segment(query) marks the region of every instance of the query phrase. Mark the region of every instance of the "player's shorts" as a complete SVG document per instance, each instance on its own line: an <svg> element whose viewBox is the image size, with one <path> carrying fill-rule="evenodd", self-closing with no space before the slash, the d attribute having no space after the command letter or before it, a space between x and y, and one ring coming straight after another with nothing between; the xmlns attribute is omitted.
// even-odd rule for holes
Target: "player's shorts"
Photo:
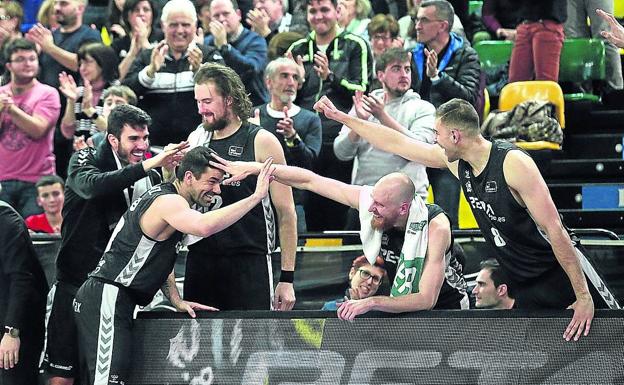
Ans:
<svg viewBox="0 0 624 385"><path fill-rule="evenodd" d="M132 350L132 337L131 333L135 303L126 290L90 277L77 292L73 308L77 326L80 349L80 378L82 384L99 384L122 385L127 383L130 372Z"/></svg>
<svg viewBox="0 0 624 385"><path fill-rule="evenodd" d="M209 255L195 250L189 252L187 258L184 289L184 299L215 307L221 310L270 310L273 293L273 285L271 261L270 255Z"/></svg>
<svg viewBox="0 0 624 385"><path fill-rule="evenodd" d="M46 334L43 357L41 366L49 375L58 377L71 378L75 378L78 373L78 343L76 325L74 321L72 305L78 287L64 282L56 282L52 287L48 294L48 301L46 309Z"/></svg>

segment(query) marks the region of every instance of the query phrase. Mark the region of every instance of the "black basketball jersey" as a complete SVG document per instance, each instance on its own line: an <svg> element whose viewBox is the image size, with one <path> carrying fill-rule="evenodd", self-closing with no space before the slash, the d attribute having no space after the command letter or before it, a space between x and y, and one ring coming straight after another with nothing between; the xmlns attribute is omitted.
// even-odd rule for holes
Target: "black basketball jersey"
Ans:
<svg viewBox="0 0 624 385"><path fill-rule="evenodd" d="M475 176L469 164L459 159L458 172L461 187L484 237L498 253L498 259L501 264L510 274L510 278L520 282L536 277L556 266L557 262L549 242L545 234L537 225L526 208L521 206L513 196L506 182L503 172L503 163L510 150L521 150L514 145L504 141L493 141L489 159L485 168L480 175Z"/></svg>
<svg viewBox="0 0 624 385"><path fill-rule="evenodd" d="M172 183L163 183L153 187L132 203L131 207L126 212L118 223L109 242L105 252L96 268L90 275L104 281L128 288L139 305L147 305L163 284L173 269L175 262L178 248L183 236L181 232L176 232L166 240L162 241L153 240L142 232L140 225L140 219L157 197L168 194L178 194Z"/></svg>
<svg viewBox="0 0 624 385"><path fill-rule="evenodd" d="M202 255L211 254L238 254L267 255L275 250L275 220L270 200L267 196L262 202L247 213L237 222L225 229L189 246L191 258L196 252ZM261 128L245 122L235 134L223 139L214 139L210 141L209 147L214 150L222 157L231 161L255 161L255 155L254 144L256 136ZM253 194L256 187L257 176L248 176L243 180L231 185L221 185L221 195L214 196L210 206L197 209L203 212L220 208L237 202Z"/></svg>
<svg viewBox="0 0 624 385"><path fill-rule="evenodd" d="M448 308L452 304L456 303L463 298L467 287L463 274L463 267L459 262L452 254L452 246L445 252L445 279L441 288L435 308L440 309ZM380 251L380 255L384 260L384 268L386 269L390 283L394 282L398 262L404 242L405 235L405 231L393 228L383 233ZM442 208L434 204L427 204L428 218L429 222L438 215L447 215ZM453 242L453 238L451 238L451 246Z"/></svg>

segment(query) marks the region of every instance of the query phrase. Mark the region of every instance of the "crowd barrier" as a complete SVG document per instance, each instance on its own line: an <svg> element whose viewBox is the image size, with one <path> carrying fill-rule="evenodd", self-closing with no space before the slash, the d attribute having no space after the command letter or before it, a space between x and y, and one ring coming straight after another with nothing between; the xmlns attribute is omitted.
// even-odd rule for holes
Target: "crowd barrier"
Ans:
<svg viewBox="0 0 624 385"><path fill-rule="evenodd" d="M196 320L183 314L154 312L139 313L135 324L131 384L189 384L196 385L221 384L263 385L274 384L359 384L487 385L536 384L594 384L615 385L624 383L624 311L597 311L590 334L576 342L566 342L561 336L571 317L571 311L533 313L517 311L432 311L392 317L386 314L375 314L349 322L335 318L335 313L315 311L273 312L224 312L199 314Z"/></svg>

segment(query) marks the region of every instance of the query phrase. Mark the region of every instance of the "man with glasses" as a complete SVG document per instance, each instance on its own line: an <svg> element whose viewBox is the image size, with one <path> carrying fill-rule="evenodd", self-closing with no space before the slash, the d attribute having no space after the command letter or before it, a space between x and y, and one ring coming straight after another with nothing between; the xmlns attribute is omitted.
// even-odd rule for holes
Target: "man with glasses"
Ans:
<svg viewBox="0 0 624 385"><path fill-rule="evenodd" d="M417 39L418 43L412 52L412 88L419 93L422 99L429 101L436 107L454 98L459 98L467 101L476 107L479 98L480 88L480 63L476 51L461 37L452 32L454 17L454 10L450 3L445 0L431 0L422 2L417 14L416 22ZM450 216L454 225L458 225L459 189L459 184L452 174L446 170L428 169L429 180L433 190L435 203L440 205Z"/></svg>
<svg viewBox="0 0 624 385"><path fill-rule="evenodd" d="M349 286L346 291L344 297L332 301L326 302L321 310L336 311L339 305L346 300L361 300L375 295L380 286L383 279L386 275L386 271L384 267L383 259L380 257L377 258L374 264L370 264L363 254L353 260L351 268L348 275L349 281Z"/></svg>
<svg viewBox="0 0 624 385"><path fill-rule="evenodd" d="M439 206L426 204L415 192L414 184L406 174L394 172L383 177L373 186L363 186L351 185L316 174L308 170L284 165L275 165L272 175L276 181L296 188L308 190L360 211L360 235L367 260L375 262L378 256L382 257L391 285L390 296L374 296L362 299L350 299L339 304L337 312L338 317L345 320L353 320L356 316L373 310L396 313L435 309L468 309L468 299L461 265L451 253L453 240L449 218ZM258 162L230 162L219 159L223 163L217 166L233 176L227 182L233 184L249 175L255 175L261 172L262 164ZM375 280L364 273L364 278Z"/></svg>
<svg viewBox="0 0 624 385"><path fill-rule="evenodd" d="M38 54L34 43L24 39L17 39L8 44L6 50L8 62L6 66L11 78L10 82L0 88L0 183L3 187L0 193L0 199L9 203L24 217L41 213L41 209L37 204L37 191L35 184L42 176L55 174L53 147L54 127L60 113L60 100L58 92L53 88L40 82L36 79L39 69Z"/></svg>

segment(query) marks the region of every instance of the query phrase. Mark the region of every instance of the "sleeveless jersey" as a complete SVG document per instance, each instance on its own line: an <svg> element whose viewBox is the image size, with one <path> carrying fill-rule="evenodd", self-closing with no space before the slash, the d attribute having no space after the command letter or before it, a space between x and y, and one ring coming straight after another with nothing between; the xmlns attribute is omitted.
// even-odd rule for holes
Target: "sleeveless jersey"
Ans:
<svg viewBox="0 0 624 385"><path fill-rule="evenodd" d="M518 282L522 282L536 277L553 268L558 264L546 235L537 225L526 208L521 206L513 196L503 174L503 163L510 150L521 150L513 144L498 140L493 142L488 162L482 173L476 177L473 173L471 166L463 160L459 160L458 169L458 175L462 189L485 239L497 251L499 263L510 273L510 278ZM570 234L574 244L576 239Z"/></svg>
<svg viewBox="0 0 624 385"><path fill-rule="evenodd" d="M275 247L275 220L270 200L267 196L262 202L247 213L237 222L225 229L189 246L190 256L196 253L203 255L225 254L266 255L274 251ZM255 161L254 143L256 136L261 128L245 122L236 133L229 137L222 139L211 139L209 146L225 159L232 161ZM253 194L256 187L257 176L249 176L243 180L232 185L221 185L221 194L214 196L210 206L196 209L203 212L220 208L239 201Z"/></svg>
<svg viewBox="0 0 624 385"><path fill-rule="evenodd" d="M177 251L183 236L181 232L176 232L166 240L162 241L153 240L142 232L140 225L140 219L157 197L168 194L178 194L172 183L164 183L153 187L136 200L132 204L117 224L106 250L97 267L90 275L103 281L129 289L131 295L139 305L147 305L166 280L173 269L177 255Z"/></svg>
<svg viewBox="0 0 624 385"><path fill-rule="evenodd" d="M440 309L448 308L449 304L456 303L462 299L466 293L466 283L462 272L463 268L457 259L451 254L452 246L445 252L445 279L441 288L435 308ZM395 278L397 265L403 245L405 234L404 230L394 229L383 232L380 255L384 260L384 267L387 272L389 280L392 284ZM429 222L434 218L441 214L446 215L442 208L434 204L426 204ZM453 242L453 238L451 238L451 246Z"/></svg>

